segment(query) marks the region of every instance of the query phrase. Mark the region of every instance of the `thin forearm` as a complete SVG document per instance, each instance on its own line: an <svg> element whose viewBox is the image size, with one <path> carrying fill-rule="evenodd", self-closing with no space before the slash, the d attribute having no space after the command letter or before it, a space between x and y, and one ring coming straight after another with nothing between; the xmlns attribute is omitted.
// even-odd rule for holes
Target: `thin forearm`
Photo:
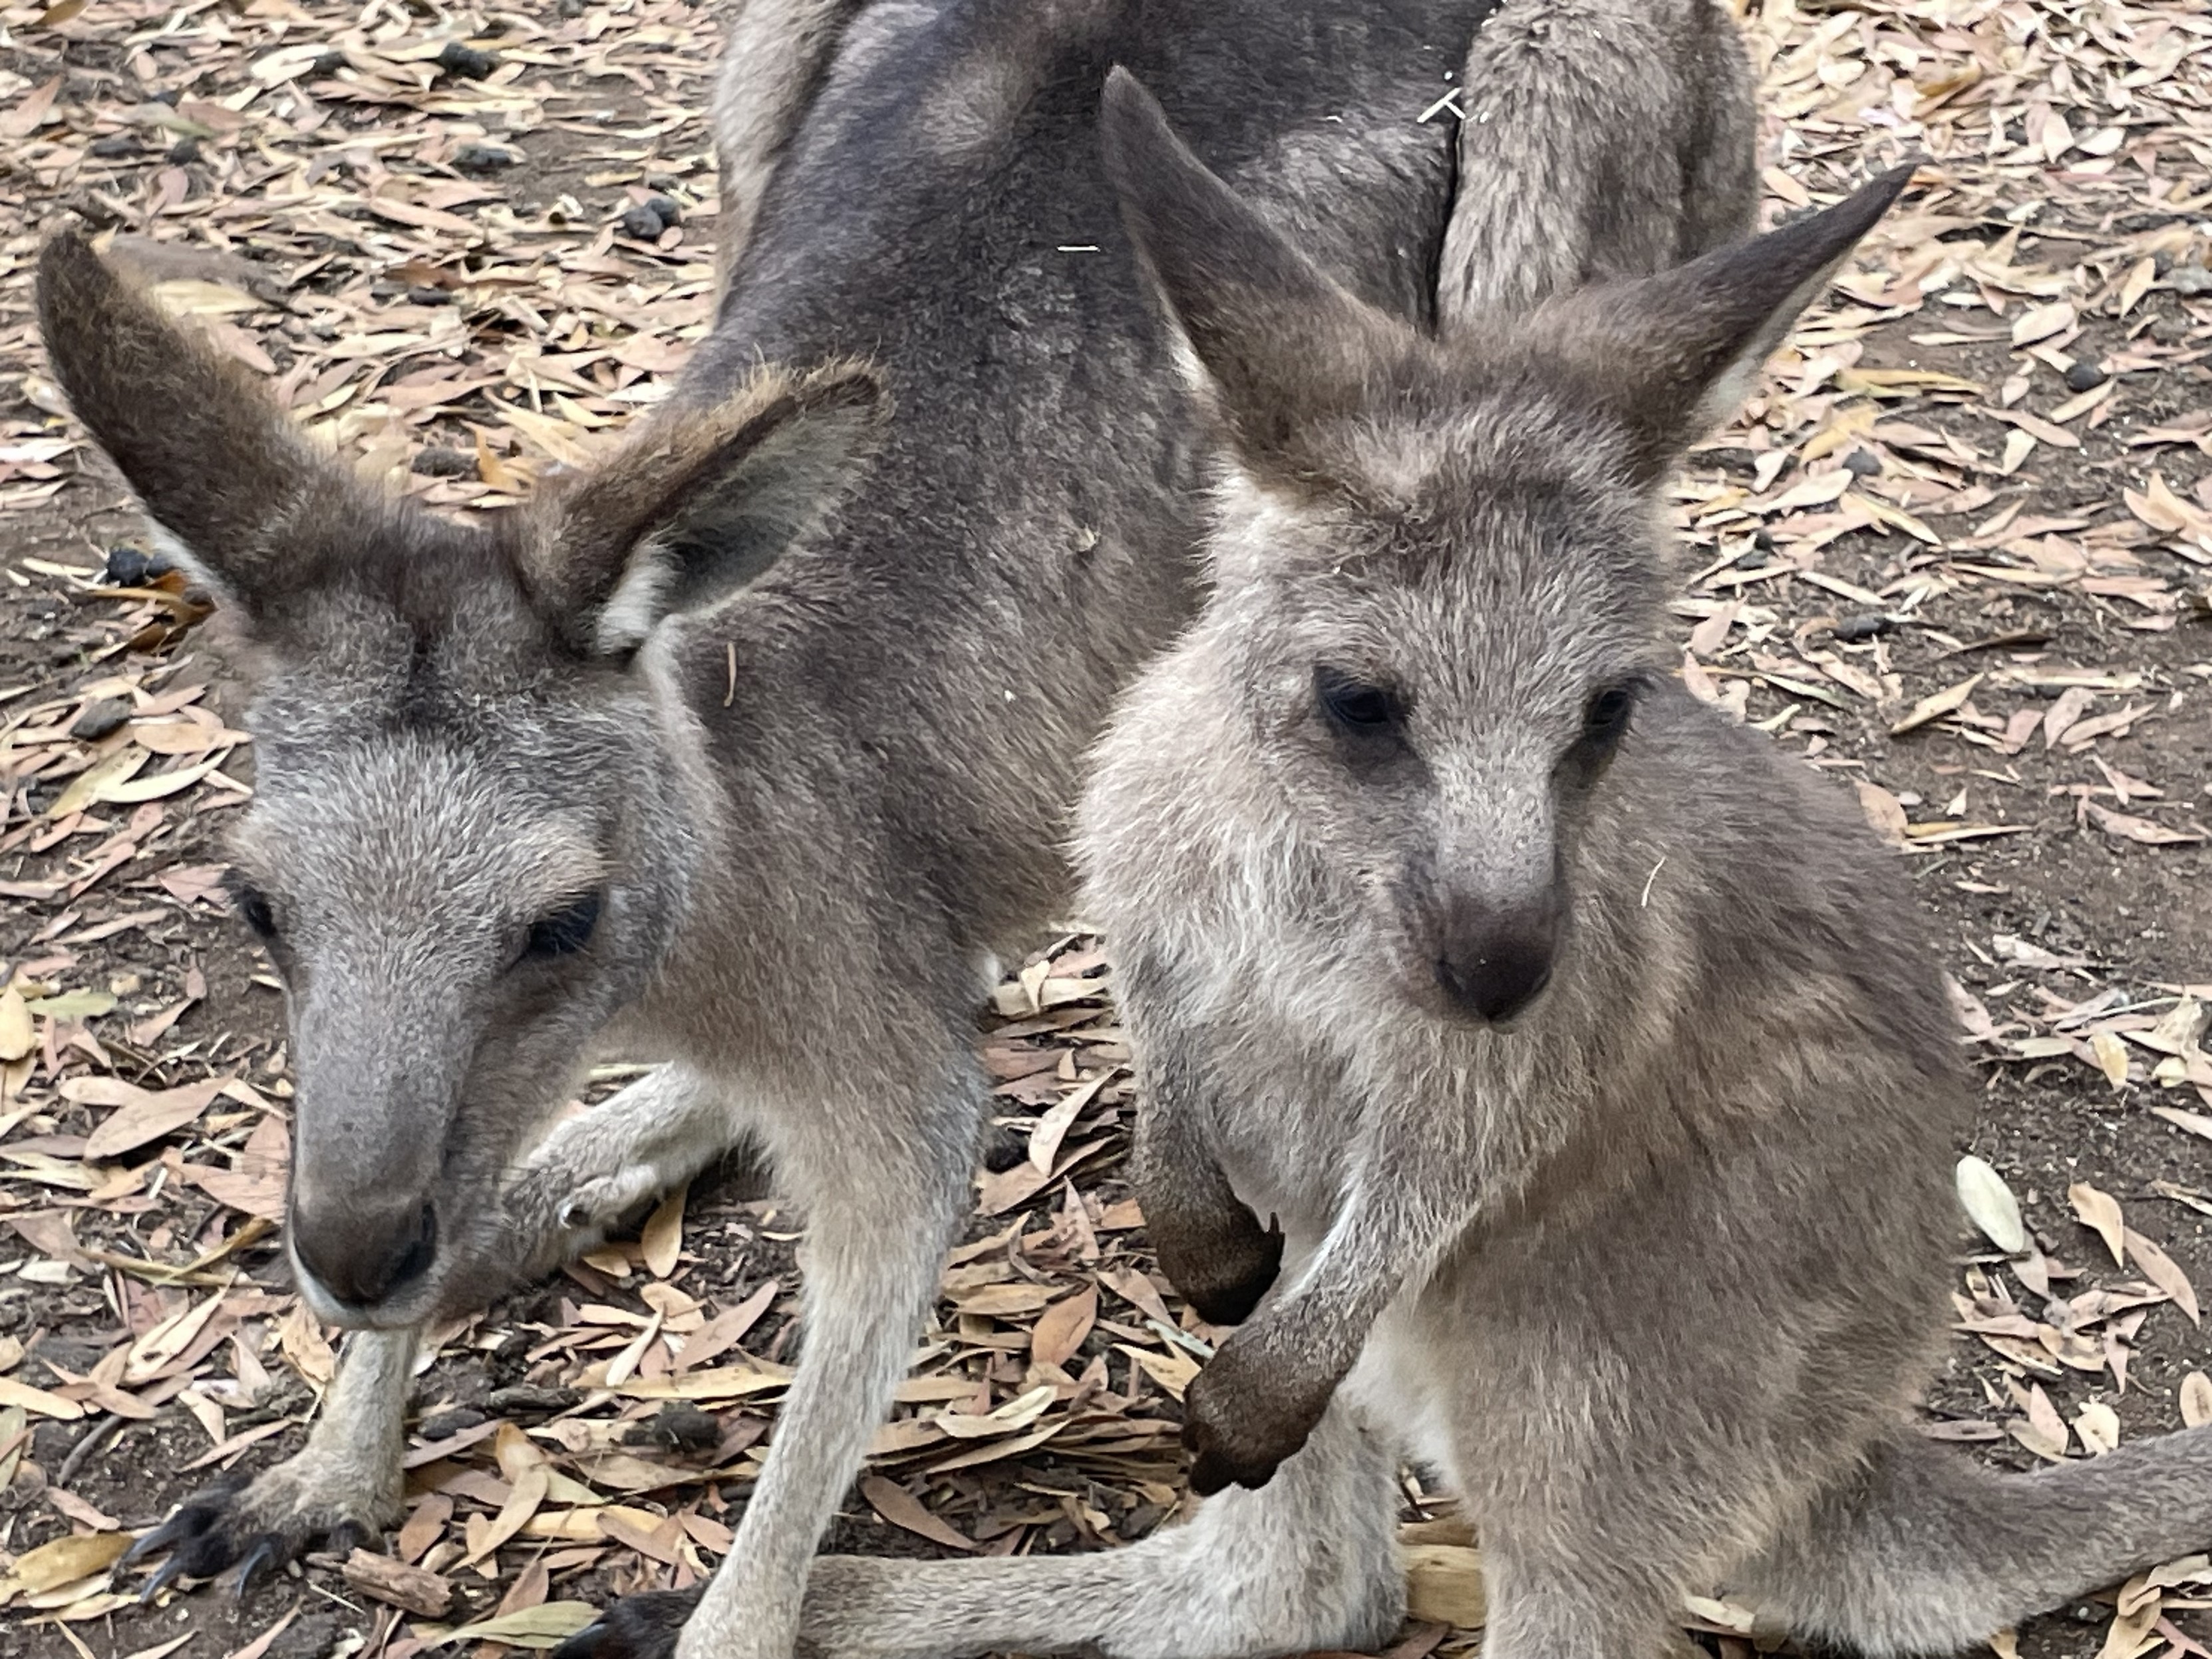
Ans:
<svg viewBox="0 0 2212 1659"><path fill-rule="evenodd" d="M1370 1164L1358 1179L1317 1254L1297 1284L1289 1288L1266 1316L1270 1346L1284 1352L1303 1352L1338 1377L1350 1371L1376 1321L1407 1286L1425 1284L1471 1224L1480 1206L1480 1194L1471 1187L1455 1190L1394 1170L1377 1176Z"/></svg>
<svg viewBox="0 0 2212 1659"><path fill-rule="evenodd" d="M1164 1271L1205 1321L1214 1325L1240 1324L1273 1284L1281 1262L1282 1237L1271 1218L1266 1226L1235 1191L1216 1152L1214 1112L1196 1033L1155 1013L1156 1001L1141 989L1123 994L1124 1012L1139 1047L1141 1067L1133 1177L1153 1246Z"/></svg>

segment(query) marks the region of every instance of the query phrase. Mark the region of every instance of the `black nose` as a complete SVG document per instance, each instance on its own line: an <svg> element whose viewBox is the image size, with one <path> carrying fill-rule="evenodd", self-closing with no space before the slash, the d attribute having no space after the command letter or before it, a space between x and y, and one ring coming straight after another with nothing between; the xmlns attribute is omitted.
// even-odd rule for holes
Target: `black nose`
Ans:
<svg viewBox="0 0 2212 1659"><path fill-rule="evenodd" d="M425 1275L435 1257L438 1231L435 1208L428 1202L404 1200L392 1205L369 1202L346 1205L329 1214L311 1214L295 1206L293 1249L301 1264L331 1296L352 1307L375 1307Z"/></svg>
<svg viewBox="0 0 2212 1659"><path fill-rule="evenodd" d="M1557 928L1549 906L1521 915L1498 917L1448 939L1434 966L1437 982L1461 1008L1486 1022L1502 1023L1527 1008L1546 988L1552 975L1557 943Z"/></svg>

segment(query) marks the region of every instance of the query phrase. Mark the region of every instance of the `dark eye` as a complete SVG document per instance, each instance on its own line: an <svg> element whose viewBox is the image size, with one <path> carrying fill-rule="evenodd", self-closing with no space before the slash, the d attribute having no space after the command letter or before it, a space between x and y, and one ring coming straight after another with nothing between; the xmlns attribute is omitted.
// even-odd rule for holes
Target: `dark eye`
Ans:
<svg viewBox="0 0 2212 1659"><path fill-rule="evenodd" d="M277 930L271 907L266 896L250 882L234 877L228 884L233 908L258 937L264 940L272 939Z"/></svg>
<svg viewBox="0 0 2212 1659"><path fill-rule="evenodd" d="M601 910L601 896L595 892L580 896L532 924L524 951L525 957L548 958L573 954L586 946L592 936Z"/></svg>
<svg viewBox="0 0 2212 1659"><path fill-rule="evenodd" d="M1333 721L1349 731L1368 734L1382 732L1398 723L1401 711L1395 696L1389 690L1352 678L1337 671L1323 667L1316 671L1316 690L1318 700Z"/></svg>
<svg viewBox="0 0 2212 1659"><path fill-rule="evenodd" d="M1624 734L1635 703L1636 688L1629 684L1604 689L1592 696L1585 710L1583 743L1601 751L1610 751Z"/></svg>

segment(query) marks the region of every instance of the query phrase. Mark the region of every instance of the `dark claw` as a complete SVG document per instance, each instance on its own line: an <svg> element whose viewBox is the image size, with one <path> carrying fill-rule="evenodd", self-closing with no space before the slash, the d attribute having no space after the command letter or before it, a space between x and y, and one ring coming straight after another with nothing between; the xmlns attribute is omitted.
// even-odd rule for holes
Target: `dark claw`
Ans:
<svg viewBox="0 0 2212 1659"><path fill-rule="evenodd" d="M372 1535L368 1529L357 1522L346 1521L340 1523L329 1535L325 1546L330 1553L342 1559L349 1556L357 1548L372 1547Z"/></svg>
<svg viewBox="0 0 2212 1659"><path fill-rule="evenodd" d="M274 1534L264 1534L254 1540L241 1561L232 1581L232 1590L235 1596L242 1599L255 1576L263 1567L276 1565L286 1553L282 1540Z"/></svg>
<svg viewBox="0 0 2212 1659"><path fill-rule="evenodd" d="M210 1530L214 1526L228 1500L244 1487L248 1478L234 1471L187 1498L167 1519L136 1541L119 1563L128 1566L146 1557L187 1543Z"/></svg>
<svg viewBox="0 0 2212 1659"><path fill-rule="evenodd" d="M173 1555L151 1575L142 1589L139 1600L140 1606L149 1605L168 1583L183 1575L183 1562L179 1557Z"/></svg>
<svg viewBox="0 0 2212 1659"><path fill-rule="evenodd" d="M703 1593L703 1585L690 1590L641 1594L623 1598L608 1607L599 1620L574 1635L553 1652L552 1659L672 1659L680 1631Z"/></svg>
<svg viewBox="0 0 2212 1659"><path fill-rule="evenodd" d="M307 1541L306 1534L259 1526L250 1507L237 1501L252 1477L236 1473L187 1498L171 1516L137 1540L123 1559L127 1565L167 1550L168 1557L142 1589L142 1601L149 1601L176 1579L209 1580L228 1572L233 1594L242 1597L262 1571L289 1562ZM350 1522L334 1530L334 1537L349 1534L352 1542L341 1538L341 1547L349 1553L353 1543L373 1534Z"/></svg>
<svg viewBox="0 0 2212 1659"><path fill-rule="evenodd" d="M129 1567L146 1557L173 1547L189 1533L185 1510L179 1509L176 1513L141 1536L121 1558L119 1565Z"/></svg>

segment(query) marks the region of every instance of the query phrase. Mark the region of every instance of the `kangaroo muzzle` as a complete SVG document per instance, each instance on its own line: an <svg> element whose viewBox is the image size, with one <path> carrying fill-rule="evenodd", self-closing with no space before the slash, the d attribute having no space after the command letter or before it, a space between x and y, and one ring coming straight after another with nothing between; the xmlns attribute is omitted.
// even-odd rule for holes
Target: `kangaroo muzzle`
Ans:
<svg viewBox="0 0 2212 1659"><path fill-rule="evenodd" d="M1449 906L1439 931L1432 966L1436 982L1456 1012L1490 1024L1509 1022L1532 1005L1550 982L1559 945L1563 907L1555 884L1534 896L1502 906L1459 901Z"/></svg>
<svg viewBox="0 0 2212 1659"><path fill-rule="evenodd" d="M418 1195L345 1194L315 1200L295 1199L290 1216L291 1252L302 1277L313 1279L309 1298L341 1312L374 1310L424 1279L438 1255L439 1227L435 1206Z"/></svg>

